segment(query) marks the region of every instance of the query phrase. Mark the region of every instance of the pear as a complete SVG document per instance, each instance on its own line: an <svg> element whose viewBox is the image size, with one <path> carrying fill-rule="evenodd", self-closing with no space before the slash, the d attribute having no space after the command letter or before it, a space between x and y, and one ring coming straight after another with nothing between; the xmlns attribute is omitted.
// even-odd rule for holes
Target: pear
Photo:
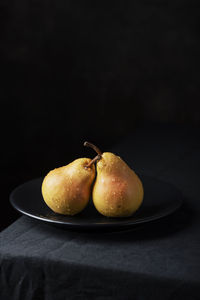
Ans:
<svg viewBox="0 0 200 300"><path fill-rule="evenodd" d="M57 213L67 215L74 215L82 211L86 206L88 204L91 192L91 186L94 180L95 176L95 168L94 164L95 160L99 158L98 156L92 160L88 158L80 158L75 160L67 165L53 170L48 173L44 179L42 185L42 194L45 202L50 209Z"/></svg>
<svg viewBox="0 0 200 300"><path fill-rule="evenodd" d="M98 153L97 164L97 175L93 189L92 196L94 205L99 213L105 216L110 217L126 217L131 216L135 212L136 212L142 203L144 195L143 185L140 179L136 173L118 156L112 153L108 152L101 153L99 149L91 143L85 142L84 145L92 148Z"/></svg>

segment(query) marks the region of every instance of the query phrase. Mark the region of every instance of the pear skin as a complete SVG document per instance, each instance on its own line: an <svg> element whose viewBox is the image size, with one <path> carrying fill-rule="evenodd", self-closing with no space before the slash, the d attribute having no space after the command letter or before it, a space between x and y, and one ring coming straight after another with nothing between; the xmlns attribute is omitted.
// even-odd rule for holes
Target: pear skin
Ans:
<svg viewBox="0 0 200 300"><path fill-rule="evenodd" d="M75 160L71 163L66 166L61 167L53 170L48 173L44 179L42 185L42 194L45 202L50 209L57 213L65 215L73 215L77 214L83 210L86 206L88 204L91 192L91 186L94 180L95 176L95 168L94 164L91 164L91 159L87 158L80 158ZM87 166L90 164L89 168Z"/></svg>
<svg viewBox="0 0 200 300"><path fill-rule="evenodd" d="M97 175L95 183L93 189L93 201L94 205L99 212L103 215L109 217L126 217L130 216L135 212L136 212L142 203L144 194L143 186L141 181L135 172L118 156L112 153L105 152L101 155L101 159L97 163Z"/></svg>

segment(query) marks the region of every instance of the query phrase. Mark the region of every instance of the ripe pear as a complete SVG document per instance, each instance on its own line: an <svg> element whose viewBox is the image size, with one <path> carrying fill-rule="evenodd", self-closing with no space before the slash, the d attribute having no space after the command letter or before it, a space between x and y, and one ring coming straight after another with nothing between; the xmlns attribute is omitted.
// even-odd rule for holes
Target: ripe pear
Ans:
<svg viewBox="0 0 200 300"><path fill-rule="evenodd" d="M42 193L44 200L49 208L55 212L60 214L69 215L74 215L82 211L86 206L88 204L91 192L91 186L94 180L95 176L95 169L94 162L96 158L92 160L88 158L79 158L67 165L53 170L48 173L44 179L42 185Z"/></svg>
<svg viewBox="0 0 200 300"><path fill-rule="evenodd" d="M118 156L112 153L108 152L101 153L99 149L91 143L85 142L85 146L91 147L98 153L99 157L97 164L97 175L93 189L92 197L94 205L100 214L109 217L127 217L132 215L140 206L142 204L144 193L143 185L140 179L134 171Z"/></svg>

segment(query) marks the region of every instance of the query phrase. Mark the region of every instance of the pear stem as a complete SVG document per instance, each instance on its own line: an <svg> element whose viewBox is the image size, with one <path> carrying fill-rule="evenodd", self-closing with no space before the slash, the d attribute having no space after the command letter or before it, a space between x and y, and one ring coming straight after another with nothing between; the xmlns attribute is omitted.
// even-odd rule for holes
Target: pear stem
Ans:
<svg viewBox="0 0 200 300"><path fill-rule="evenodd" d="M92 165L93 164L98 160L102 159L101 158L101 155L98 154L95 158L90 161L85 167L86 168L90 168Z"/></svg>
<svg viewBox="0 0 200 300"><path fill-rule="evenodd" d="M85 143L84 141L84 146L92 148L100 157L102 154L102 153L100 149L98 147L91 143L86 141Z"/></svg>

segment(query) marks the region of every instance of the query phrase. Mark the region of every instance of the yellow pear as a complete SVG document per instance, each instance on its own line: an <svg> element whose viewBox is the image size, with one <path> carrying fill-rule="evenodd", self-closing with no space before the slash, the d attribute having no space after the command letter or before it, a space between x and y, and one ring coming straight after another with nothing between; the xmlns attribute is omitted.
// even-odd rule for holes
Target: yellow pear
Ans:
<svg viewBox="0 0 200 300"><path fill-rule="evenodd" d="M101 153L99 149L91 143L85 142L84 145L91 147L98 153L99 157L97 163L97 175L92 194L93 200L94 205L99 212L103 215L109 217L127 217L132 215L140 206L143 200L144 193L143 186L141 181L137 175L120 157L112 153L108 152Z"/></svg>
<svg viewBox="0 0 200 300"><path fill-rule="evenodd" d="M95 177L95 170L94 163L98 156L92 160L88 158L80 158L75 160L69 164L65 166L55 169L49 172L44 179L42 185L42 193L44 200L51 210L57 213L67 215L74 215L82 211L86 206L88 204L91 193L91 187Z"/></svg>

